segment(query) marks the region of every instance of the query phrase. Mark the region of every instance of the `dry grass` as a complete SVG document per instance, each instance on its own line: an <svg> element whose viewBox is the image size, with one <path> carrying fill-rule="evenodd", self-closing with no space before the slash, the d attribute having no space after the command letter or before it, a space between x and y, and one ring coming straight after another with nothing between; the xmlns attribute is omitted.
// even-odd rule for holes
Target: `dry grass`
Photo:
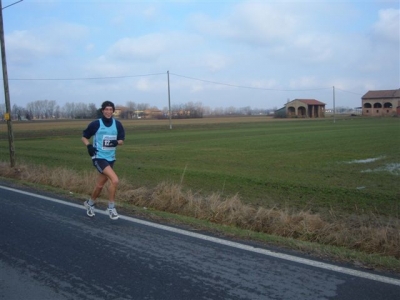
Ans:
<svg viewBox="0 0 400 300"><path fill-rule="evenodd" d="M141 207L146 207L161 211L165 211L209 221L218 224L234 226L243 229L306 241L329 245L339 246L364 252L394 257L400 260L400 221L396 219L382 221L378 216L370 215L354 215L345 218L331 217L335 215L332 211L330 218L306 211L292 211L288 209L284 210L275 208L255 207L243 204L238 195L227 199L216 193L207 196L203 196L183 189L181 184L162 182L154 188L133 188L131 184L122 179L119 186L118 197L119 201ZM44 166L31 166L23 165L14 170L5 163L0 161L0 176L59 188L79 194L90 194L96 176L96 172L87 172L79 174L72 170L58 168L50 169Z"/></svg>

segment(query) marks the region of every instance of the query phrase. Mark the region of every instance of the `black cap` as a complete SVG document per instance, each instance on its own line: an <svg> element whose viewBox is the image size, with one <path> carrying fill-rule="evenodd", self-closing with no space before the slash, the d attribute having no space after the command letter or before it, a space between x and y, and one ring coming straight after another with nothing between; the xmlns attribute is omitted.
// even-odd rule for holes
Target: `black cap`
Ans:
<svg viewBox="0 0 400 300"><path fill-rule="evenodd" d="M113 112L115 112L115 107L113 102L109 101L104 101L102 104L101 108L102 112L106 107L111 107L113 108Z"/></svg>

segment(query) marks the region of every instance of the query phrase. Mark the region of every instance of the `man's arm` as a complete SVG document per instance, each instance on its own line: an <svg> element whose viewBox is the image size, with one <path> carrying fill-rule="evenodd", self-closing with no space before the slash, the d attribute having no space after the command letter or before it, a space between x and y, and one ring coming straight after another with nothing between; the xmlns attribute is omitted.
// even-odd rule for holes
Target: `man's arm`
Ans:
<svg viewBox="0 0 400 300"><path fill-rule="evenodd" d="M116 120L117 122L116 126L117 124L118 135L117 137L118 145L122 145L124 144L125 136L125 131L123 125L122 127L122 123L117 120Z"/></svg>
<svg viewBox="0 0 400 300"><path fill-rule="evenodd" d="M85 145L87 147L88 153L92 158L96 153L97 151L97 149L91 144L90 139L96 132L98 129L100 124L99 121L92 121L88 126L83 132L81 140Z"/></svg>
<svg viewBox="0 0 400 300"><path fill-rule="evenodd" d="M86 145L84 146L88 146L90 143L89 139L88 139L84 137L81 138L82 142Z"/></svg>

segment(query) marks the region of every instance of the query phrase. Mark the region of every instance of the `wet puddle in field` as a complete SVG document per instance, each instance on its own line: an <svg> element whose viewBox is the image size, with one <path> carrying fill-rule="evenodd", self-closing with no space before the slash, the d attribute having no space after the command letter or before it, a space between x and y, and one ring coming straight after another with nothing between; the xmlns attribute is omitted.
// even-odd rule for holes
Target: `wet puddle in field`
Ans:
<svg viewBox="0 0 400 300"><path fill-rule="evenodd" d="M375 172L379 172L386 171L394 175L400 175L400 163L390 163L378 168L373 169L369 169L361 171L363 173Z"/></svg>
<svg viewBox="0 0 400 300"><path fill-rule="evenodd" d="M389 163L374 169L368 169L361 171L362 173L379 172L388 172L394 175L400 175L400 163ZM346 163L351 164L365 164L377 161L384 158L384 155L380 157L363 159L361 160L354 160L346 162Z"/></svg>
<svg viewBox="0 0 400 300"><path fill-rule="evenodd" d="M367 163L374 162L383 158L385 157L377 157L375 158L371 158L360 160L354 160L346 162L346 163L350 164L355 163L359 164L363 163Z"/></svg>

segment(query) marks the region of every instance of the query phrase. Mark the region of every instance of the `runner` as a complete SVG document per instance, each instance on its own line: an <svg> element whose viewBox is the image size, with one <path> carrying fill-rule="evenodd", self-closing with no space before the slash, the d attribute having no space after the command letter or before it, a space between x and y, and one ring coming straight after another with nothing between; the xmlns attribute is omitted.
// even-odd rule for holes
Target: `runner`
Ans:
<svg viewBox="0 0 400 300"><path fill-rule="evenodd" d="M109 190L109 197L108 210L110 218L114 220L118 219L119 217L115 207L115 197L119 181L119 179L113 168L116 158L115 159L116 147L119 145L123 145L125 137L125 132L121 122L113 118L113 114L115 110L114 104L110 101L106 101L102 103L101 111L103 115L100 119L92 121L83 132L82 141L86 146L94 166L99 172L95 187L91 195L90 199L84 202L84 205L87 209L87 215L91 217L95 216L94 207L95 202L102 190L105 184L109 181L108 192ZM93 136L93 144L89 141Z"/></svg>

